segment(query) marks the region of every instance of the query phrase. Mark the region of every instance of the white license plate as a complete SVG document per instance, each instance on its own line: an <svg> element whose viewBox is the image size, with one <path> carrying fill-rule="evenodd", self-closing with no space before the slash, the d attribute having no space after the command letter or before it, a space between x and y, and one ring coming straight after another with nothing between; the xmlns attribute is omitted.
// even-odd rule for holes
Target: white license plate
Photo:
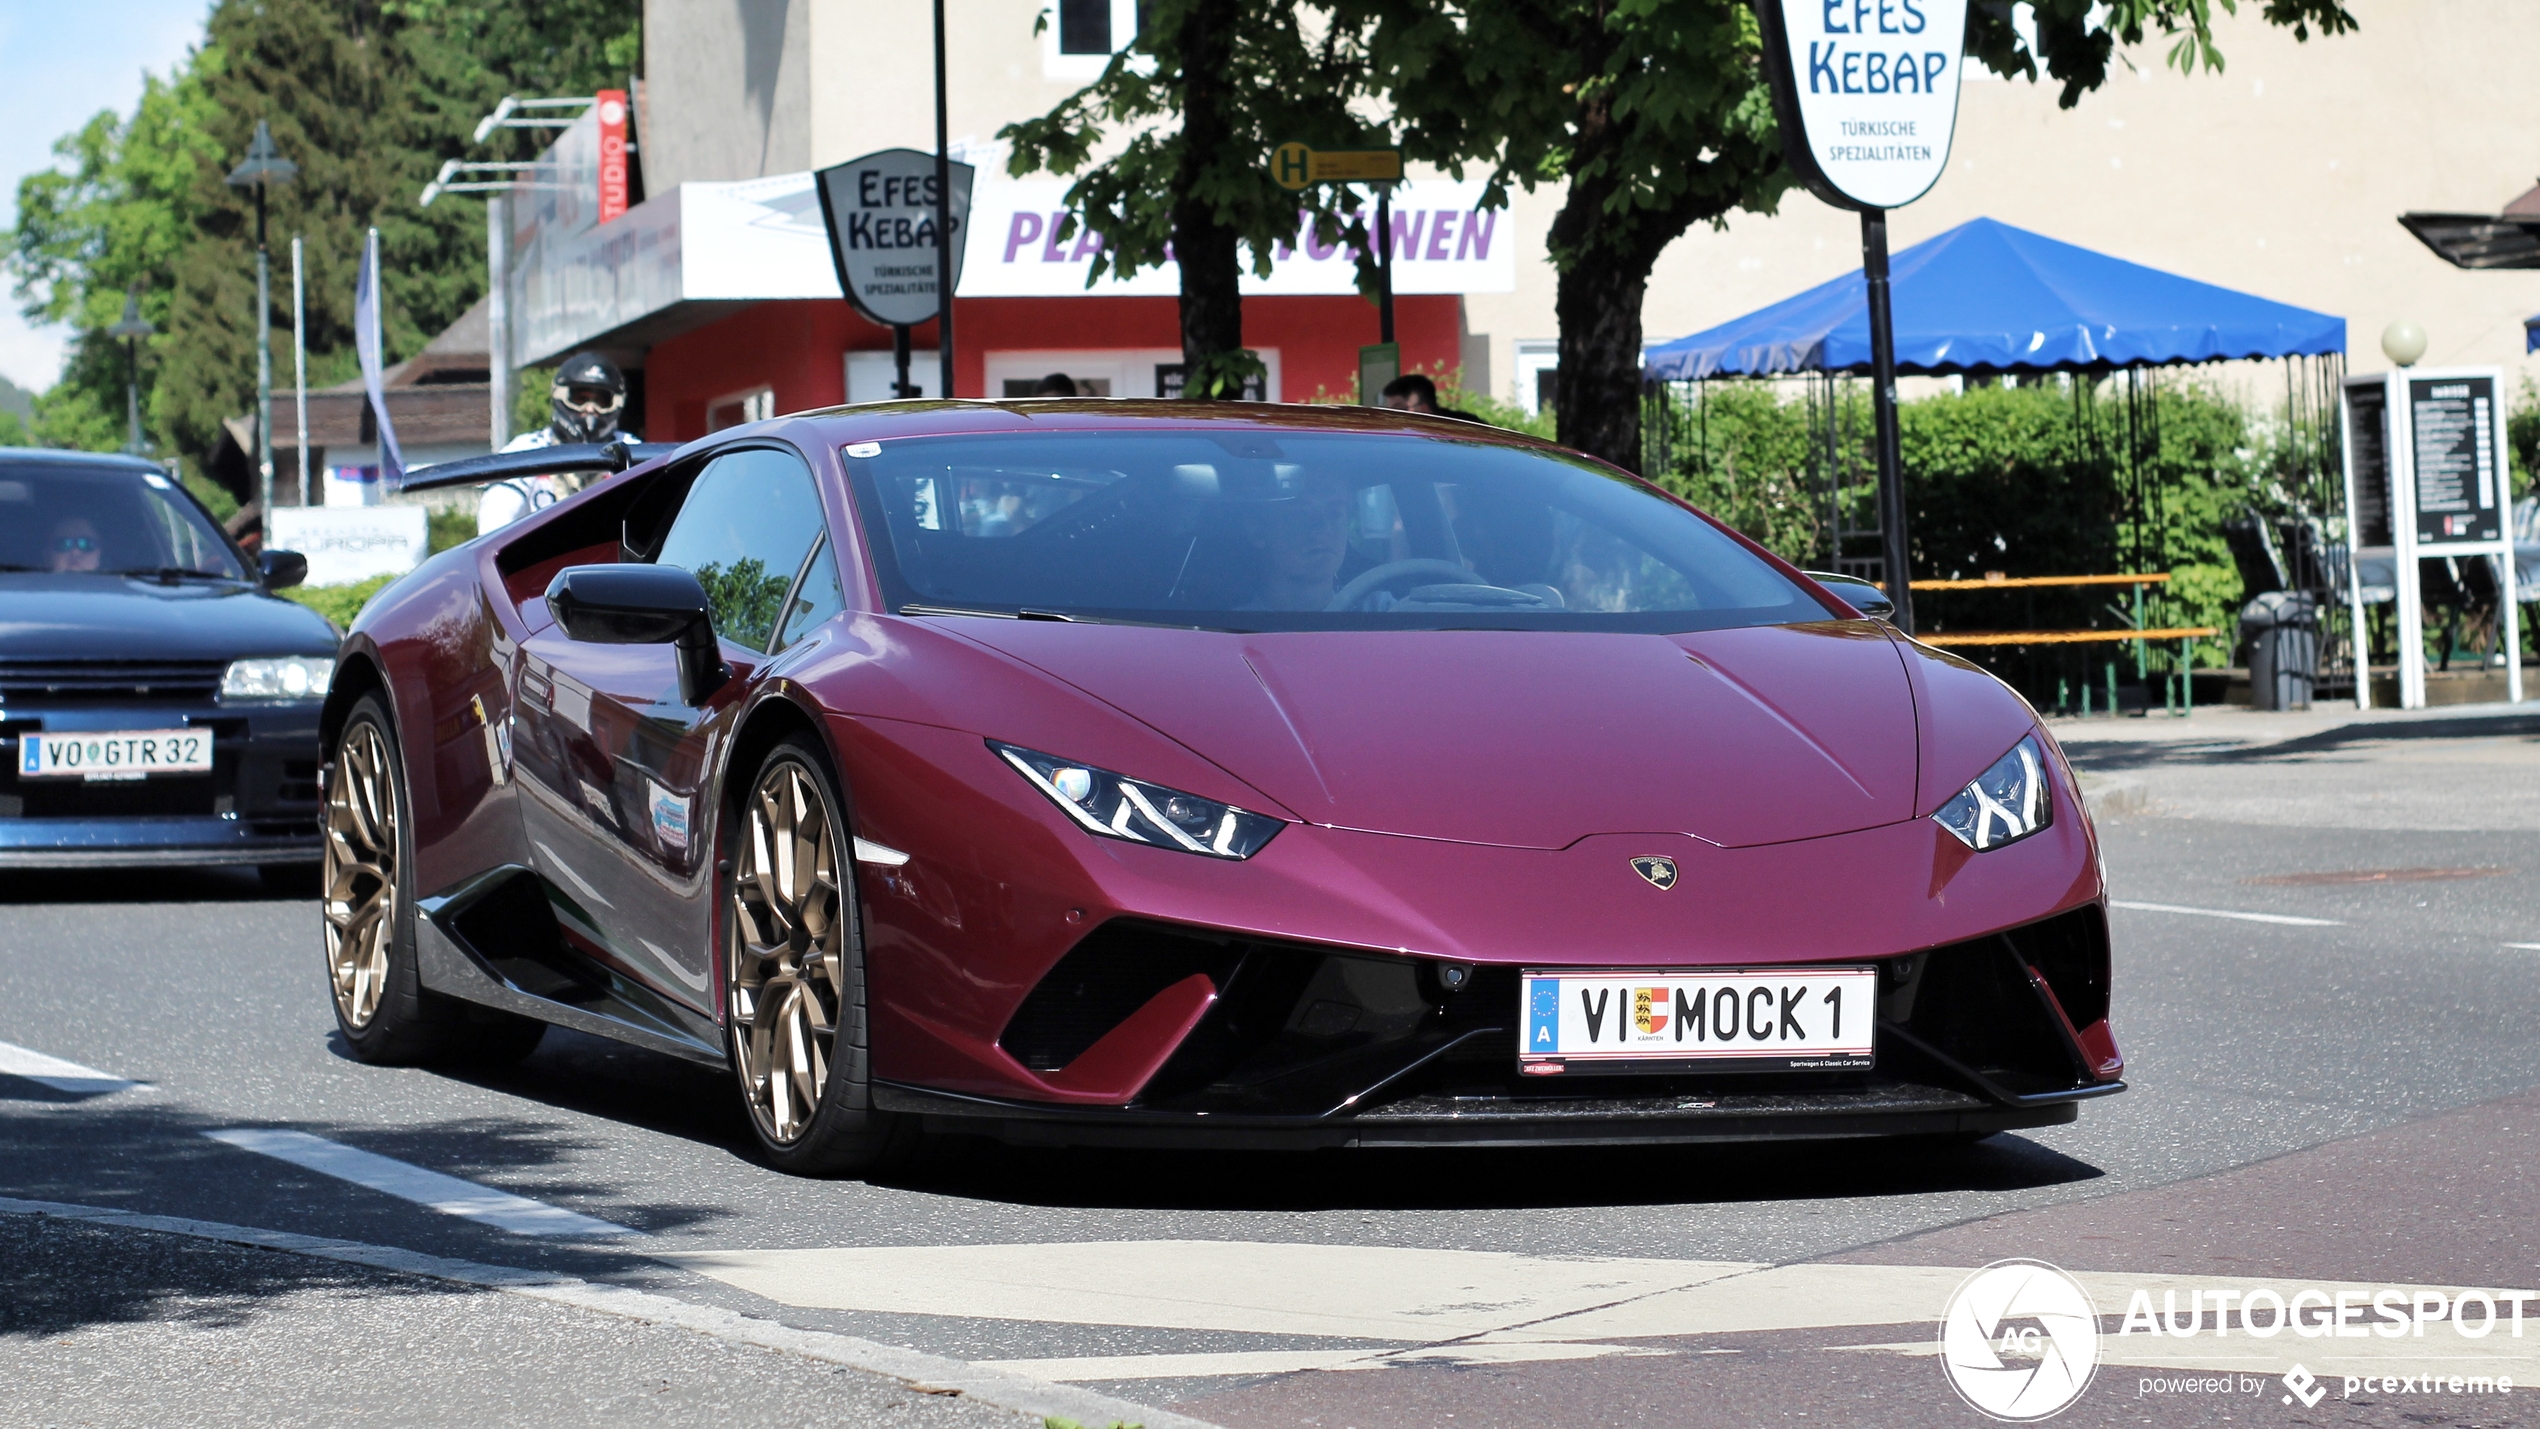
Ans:
<svg viewBox="0 0 2540 1429"><path fill-rule="evenodd" d="M1529 1074L1789 1070L1856 1070L1872 1066L1877 973L1869 967L1522 972L1520 1069Z"/></svg>
<svg viewBox="0 0 2540 1429"><path fill-rule="evenodd" d="M164 729L160 730L31 733L20 736L19 771L20 778L139 779L154 774L207 774L213 767L212 731L201 729Z"/></svg>

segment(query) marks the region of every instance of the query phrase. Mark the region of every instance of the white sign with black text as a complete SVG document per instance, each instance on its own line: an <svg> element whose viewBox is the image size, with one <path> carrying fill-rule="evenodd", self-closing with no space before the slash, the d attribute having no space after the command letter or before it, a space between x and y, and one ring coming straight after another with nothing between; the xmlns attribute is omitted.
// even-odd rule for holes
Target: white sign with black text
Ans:
<svg viewBox="0 0 2540 1429"><path fill-rule="evenodd" d="M1912 202L1931 188L1945 167L1954 133L1966 23L1967 0L1756 0L1788 158L1804 184L1826 201L1855 209L1892 209Z"/></svg>
<svg viewBox="0 0 2540 1429"><path fill-rule="evenodd" d="M273 511L270 549L296 551L308 559L307 585L354 584L379 575L400 575L417 567L429 550L427 510L419 505L278 507Z"/></svg>
<svg viewBox="0 0 2540 1429"><path fill-rule="evenodd" d="M854 306L877 323L907 327L934 319L938 309L937 161L935 155L907 148L876 152L818 172L815 182L841 284ZM951 226L949 250L951 291L959 291L974 169L967 164L949 164Z"/></svg>

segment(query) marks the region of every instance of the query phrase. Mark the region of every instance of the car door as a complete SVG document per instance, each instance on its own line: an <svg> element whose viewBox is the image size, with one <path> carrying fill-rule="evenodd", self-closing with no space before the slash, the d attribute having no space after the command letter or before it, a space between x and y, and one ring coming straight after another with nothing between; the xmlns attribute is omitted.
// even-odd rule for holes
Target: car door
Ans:
<svg viewBox="0 0 2540 1429"><path fill-rule="evenodd" d="M582 644L552 626L526 642L523 687L545 696L521 701L550 757L523 767L523 819L533 857L570 936L591 945L580 950L690 1009L712 1016L712 776L733 724L770 655L805 629L804 610L825 597L795 589L826 552L826 526L811 470L790 448L748 447L715 455L697 472L653 555L654 562L690 570L707 593L710 617L733 677L693 707L682 701L672 646ZM835 590L834 575L809 582Z"/></svg>

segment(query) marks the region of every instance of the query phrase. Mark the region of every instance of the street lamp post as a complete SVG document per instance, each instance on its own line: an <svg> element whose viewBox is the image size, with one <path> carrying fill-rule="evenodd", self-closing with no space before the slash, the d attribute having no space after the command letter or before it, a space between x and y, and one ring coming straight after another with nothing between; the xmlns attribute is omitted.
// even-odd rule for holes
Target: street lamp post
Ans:
<svg viewBox="0 0 2540 1429"><path fill-rule="evenodd" d="M265 532L271 529L273 470L271 447L270 273L267 246L267 187L296 179L296 166L278 155L266 120L258 119L246 159L226 177L229 186L254 189L256 223L257 334L258 381L255 432L259 478L259 519Z"/></svg>
<svg viewBox="0 0 2540 1429"><path fill-rule="evenodd" d="M126 451L139 456L146 450L138 407L137 385L137 341L156 332L154 326L141 317L137 284L129 289L122 319L105 330L108 335L122 340L127 350L127 398L129 433Z"/></svg>

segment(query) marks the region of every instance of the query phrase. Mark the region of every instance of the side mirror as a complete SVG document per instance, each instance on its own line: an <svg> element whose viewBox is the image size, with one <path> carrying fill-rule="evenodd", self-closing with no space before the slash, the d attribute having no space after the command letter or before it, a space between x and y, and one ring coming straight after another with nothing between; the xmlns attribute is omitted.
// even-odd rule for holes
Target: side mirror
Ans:
<svg viewBox="0 0 2540 1429"><path fill-rule="evenodd" d="M647 564L572 566L558 573L544 593L548 606L569 638L579 642L605 644L671 644L676 648L681 700L697 708L732 676L729 667L721 658L704 591L694 575L681 568Z"/></svg>
<svg viewBox="0 0 2540 1429"><path fill-rule="evenodd" d="M1885 619L1893 616L1896 604L1879 585L1857 577L1832 573L1806 572L1808 576L1870 618Z"/></svg>
<svg viewBox="0 0 2540 1429"><path fill-rule="evenodd" d="M301 553L285 550L264 550L259 553L259 565L264 586L268 590L281 590L299 585L305 581L308 569L308 559Z"/></svg>

